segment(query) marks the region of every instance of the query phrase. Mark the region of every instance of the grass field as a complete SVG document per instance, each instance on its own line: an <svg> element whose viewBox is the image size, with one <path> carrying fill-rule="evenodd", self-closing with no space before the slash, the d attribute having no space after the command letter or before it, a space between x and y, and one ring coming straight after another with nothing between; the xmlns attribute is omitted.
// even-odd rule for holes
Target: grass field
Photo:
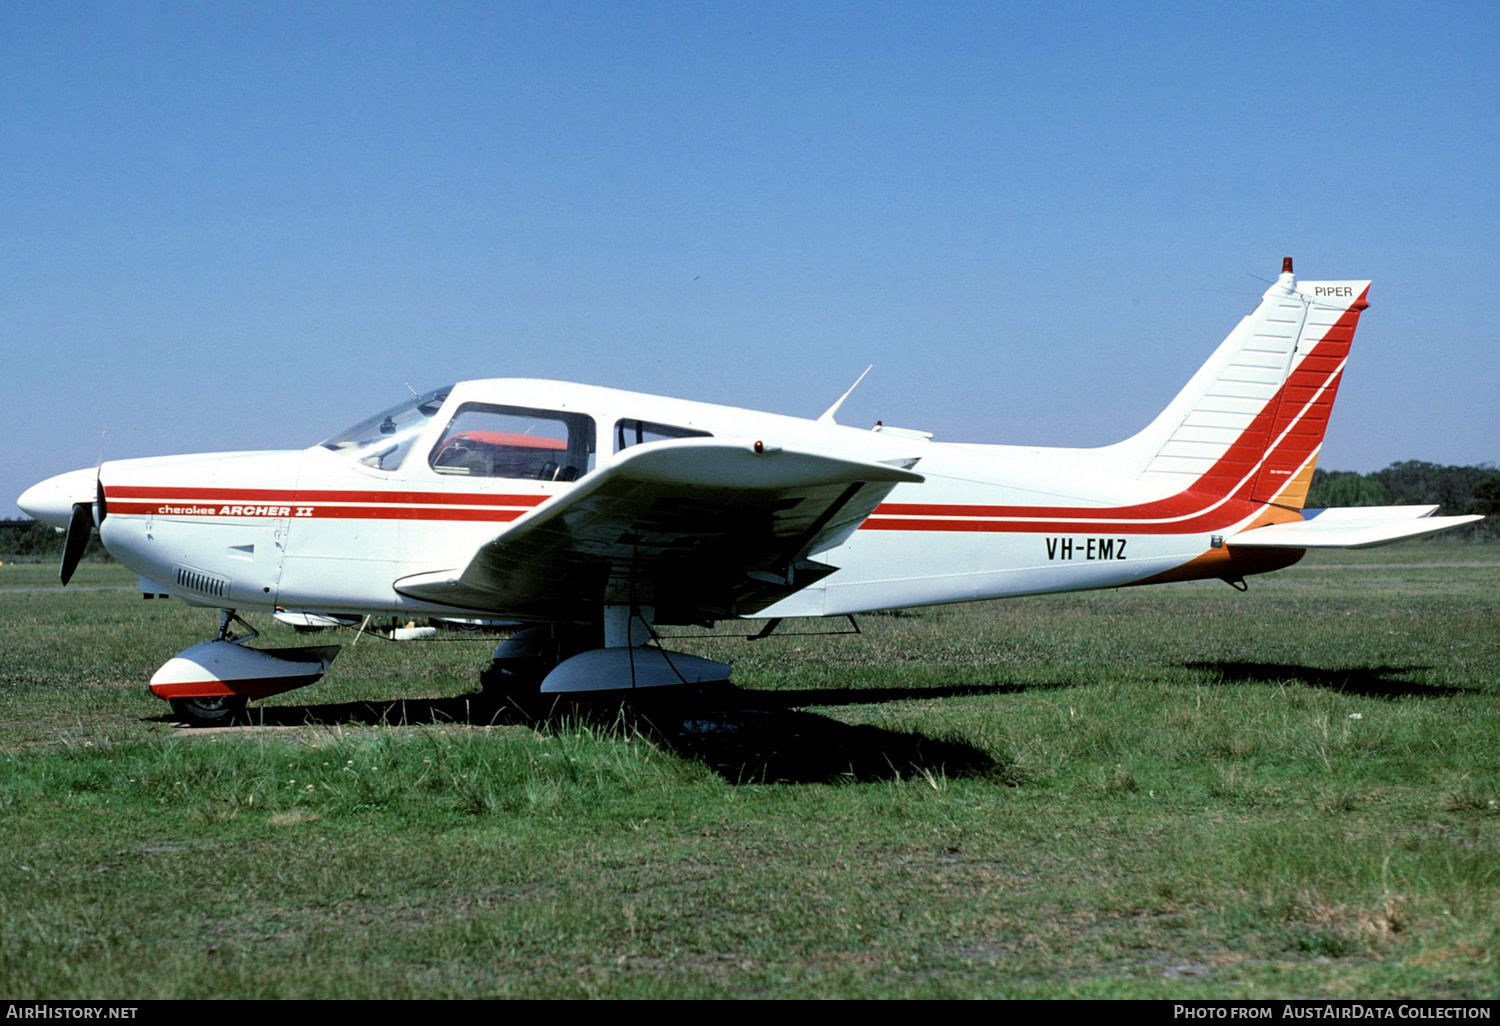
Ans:
<svg viewBox="0 0 1500 1026"><path fill-rule="evenodd" d="M367 637L345 649L324 683L260 704L252 726L185 731L143 687L158 664L216 627L214 612L139 600L124 569L89 563L64 593L51 566L0 566L0 991L12 998L111 997L787 996L1496 997L1500 974L1500 545L1445 542L1312 557L1239 593L1219 584L1189 584L862 616L863 636L682 640L676 646L735 663L738 688L696 708L530 721L484 701L475 682L495 639L398 644ZM292 631L264 626L265 644L299 644Z"/></svg>

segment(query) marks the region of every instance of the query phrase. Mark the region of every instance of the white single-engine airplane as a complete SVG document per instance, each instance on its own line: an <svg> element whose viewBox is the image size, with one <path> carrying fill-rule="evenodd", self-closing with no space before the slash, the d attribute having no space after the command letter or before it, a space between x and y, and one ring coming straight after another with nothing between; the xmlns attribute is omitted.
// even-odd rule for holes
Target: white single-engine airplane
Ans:
<svg viewBox="0 0 1500 1026"><path fill-rule="evenodd" d="M1136 436L1098 449L935 443L927 433L881 426L865 431L835 423L839 402L814 420L546 380L498 379L466 382L417 396L311 448L111 461L40 482L17 500L36 519L68 530L61 574L67 583L94 526L110 554L141 576L141 590L223 610L219 636L183 651L157 671L150 688L191 721L222 721L254 699L312 683L325 672L338 648L253 649L229 632L236 610L499 618L533 623L496 650L497 676L537 693L607 690L727 680L730 666L652 645L655 625L757 618L824 617L890 608L1209 578L1243 587L1246 576L1292 565L1309 548L1375 546L1468 523L1476 516L1431 516L1437 507L1302 509L1369 282L1296 280L1288 257L1277 280L1162 413Z"/></svg>

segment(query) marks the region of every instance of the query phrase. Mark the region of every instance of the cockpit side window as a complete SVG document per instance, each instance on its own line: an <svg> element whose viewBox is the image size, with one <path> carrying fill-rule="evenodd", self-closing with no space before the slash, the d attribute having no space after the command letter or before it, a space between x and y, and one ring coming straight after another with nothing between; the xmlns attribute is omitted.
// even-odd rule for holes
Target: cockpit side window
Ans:
<svg viewBox="0 0 1500 1026"><path fill-rule="evenodd" d="M467 402L459 408L430 455L429 464L438 474L572 482L592 468L594 452L594 427L592 419L581 414Z"/></svg>
<svg viewBox="0 0 1500 1026"><path fill-rule="evenodd" d="M709 432L688 428L630 419L620 419L615 425L615 451L621 451L632 446L659 441L692 437L711 437Z"/></svg>
<svg viewBox="0 0 1500 1026"><path fill-rule="evenodd" d="M453 386L447 386L418 396L382 412L321 443L322 447L350 456L362 464L383 471L395 471L401 466L414 441L441 407Z"/></svg>

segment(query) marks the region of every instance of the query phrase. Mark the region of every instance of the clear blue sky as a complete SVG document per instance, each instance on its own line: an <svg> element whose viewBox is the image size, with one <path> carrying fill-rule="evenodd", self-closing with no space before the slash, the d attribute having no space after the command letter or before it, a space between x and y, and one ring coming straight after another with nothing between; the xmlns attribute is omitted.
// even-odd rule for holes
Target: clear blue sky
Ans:
<svg viewBox="0 0 1500 1026"><path fill-rule="evenodd" d="M839 418L925 428L948 440L1103 445L1138 429L1171 397L1292 254L1303 277L1375 279L1321 465L1369 471L1404 457L1458 463L1500 460L1500 312L1500 4L533 4L7 3L0 5L0 379L6 386L0 449L0 516L31 482L110 457L309 445L416 389L479 376L549 376L815 416L870 362L876 366Z"/></svg>

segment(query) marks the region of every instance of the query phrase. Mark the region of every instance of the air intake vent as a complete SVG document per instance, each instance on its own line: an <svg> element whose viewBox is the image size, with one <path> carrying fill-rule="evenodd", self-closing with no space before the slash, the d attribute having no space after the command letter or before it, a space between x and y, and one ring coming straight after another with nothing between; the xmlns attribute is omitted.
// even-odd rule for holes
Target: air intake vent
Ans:
<svg viewBox="0 0 1500 1026"><path fill-rule="evenodd" d="M230 582L228 578L208 573L179 564L177 564L175 582L179 588L218 598L227 598L229 591Z"/></svg>

